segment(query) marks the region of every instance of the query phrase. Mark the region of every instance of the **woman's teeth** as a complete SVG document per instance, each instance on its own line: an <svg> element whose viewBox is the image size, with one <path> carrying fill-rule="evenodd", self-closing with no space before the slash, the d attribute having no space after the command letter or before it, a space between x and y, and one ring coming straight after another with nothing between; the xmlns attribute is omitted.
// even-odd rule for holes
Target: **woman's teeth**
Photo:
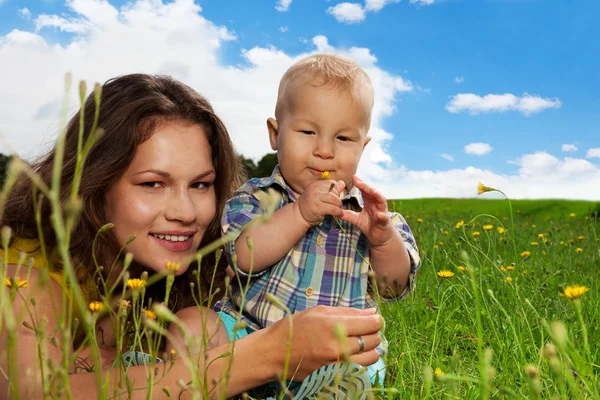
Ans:
<svg viewBox="0 0 600 400"><path fill-rule="evenodd" d="M151 235L155 237L162 240L166 240L176 242L182 242L187 240L191 237L189 236L167 235L161 235L153 234Z"/></svg>

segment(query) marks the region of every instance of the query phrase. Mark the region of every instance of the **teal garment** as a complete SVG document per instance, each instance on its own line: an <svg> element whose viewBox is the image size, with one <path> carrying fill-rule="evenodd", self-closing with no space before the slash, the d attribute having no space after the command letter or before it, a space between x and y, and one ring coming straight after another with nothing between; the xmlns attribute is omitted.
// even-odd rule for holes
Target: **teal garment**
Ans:
<svg viewBox="0 0 600 400"><path fill-rule="evenodd" d="M225 327L230 341L234 341L234 331L235 329L235 340L238 340L255 331L249 328L234 329L237 321L234 317L224 312L217 312ZM380 357L377 362L367 367L367 371L366 372L372 385L376 383L383 389L386 372L386 368L385 363L382 357ZM325 371L332 371L334 368L327 366L316 371L302 383L302 387L304 387L306 381L317 380L313 375L323 375ZM291 390L295 389L298 390L300 385L294 385L292 382L292 387L288 388ZM332 364L335 367L340 365L338 364ZM345 364L348 365L357 365L355 364Z"/></svg>

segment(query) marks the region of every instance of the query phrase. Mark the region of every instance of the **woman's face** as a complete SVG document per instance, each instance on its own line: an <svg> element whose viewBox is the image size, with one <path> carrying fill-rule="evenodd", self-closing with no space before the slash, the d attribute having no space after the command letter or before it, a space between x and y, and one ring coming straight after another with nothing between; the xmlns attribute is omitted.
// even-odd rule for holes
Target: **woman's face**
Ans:
<svg viewBox="0 0 600 400"><path fill-rule="evenodd" d="M121 246L131 234L135 234L135 240L126 247L126 251L131 252L137 262L154 271L161 272L166 271L166 262L171 261L181 263L178 275L184 272L190 265L183 262L196 252L206 231L216 214L216 197L213 185L216 175L212 161L212 152L202 126L183 121L160 122L150 138L139 146L132 162L124 174L107 193L107 220L113 223L118 242Z"/></svg>

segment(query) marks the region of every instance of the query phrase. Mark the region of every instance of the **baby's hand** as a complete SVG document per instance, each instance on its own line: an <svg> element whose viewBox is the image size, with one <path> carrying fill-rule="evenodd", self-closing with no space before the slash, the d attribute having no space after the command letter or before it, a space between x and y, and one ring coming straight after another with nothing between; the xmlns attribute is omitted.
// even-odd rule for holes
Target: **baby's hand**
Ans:
<svg viewBox="0 0 600 400"><path fill-rule="evenodd" d="M357 226L366 236L372 249L382 246L392 239L395 233L393 225L387 209L387 203L385 197L377 191L355 176L353 178L355 186L361 191L364 202L364 207L360 213L349 210L344 210L340 218Z"/></svg>
<svg viewBox="0 0 600 400"><path fill-rule="evenodd" d="M302 217L308 224L312 226L320 224L324 219L326 215L332 215L338 217L342 217L342 202L340 198L340 194L344 189L345 185L343 181L323 180L318 180L307 186L302 194L295 203L299 210Z"/></svg>

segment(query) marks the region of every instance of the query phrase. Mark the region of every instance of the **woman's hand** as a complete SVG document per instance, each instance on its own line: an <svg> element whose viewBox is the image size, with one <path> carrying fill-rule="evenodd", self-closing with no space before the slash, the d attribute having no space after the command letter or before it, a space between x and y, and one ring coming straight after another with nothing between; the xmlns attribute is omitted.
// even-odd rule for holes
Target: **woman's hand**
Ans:
<svg viewBox="0 0 600 400"><path fill-rule="evenodd" d="M289 359L288 380L301 381L313 372L322 366L342 361L343 346L346 345L350 361L366 366L374 363L379 359L379 354L376 348L382 341L378 332L383 327L383 318L373 309L359 310L361 309L323 306L317 306L290 316L257 333L262 332L269 336L268 341L273 344L273 351L281 354L280 369L283 373L287 344L290 332L290 317L292 321L292 338ZM339 339L335 328L339 324L342 329L337 331L345 332L346 338ZM364 345L364 350L360 352L358 336L362 338Z"/></svg>

